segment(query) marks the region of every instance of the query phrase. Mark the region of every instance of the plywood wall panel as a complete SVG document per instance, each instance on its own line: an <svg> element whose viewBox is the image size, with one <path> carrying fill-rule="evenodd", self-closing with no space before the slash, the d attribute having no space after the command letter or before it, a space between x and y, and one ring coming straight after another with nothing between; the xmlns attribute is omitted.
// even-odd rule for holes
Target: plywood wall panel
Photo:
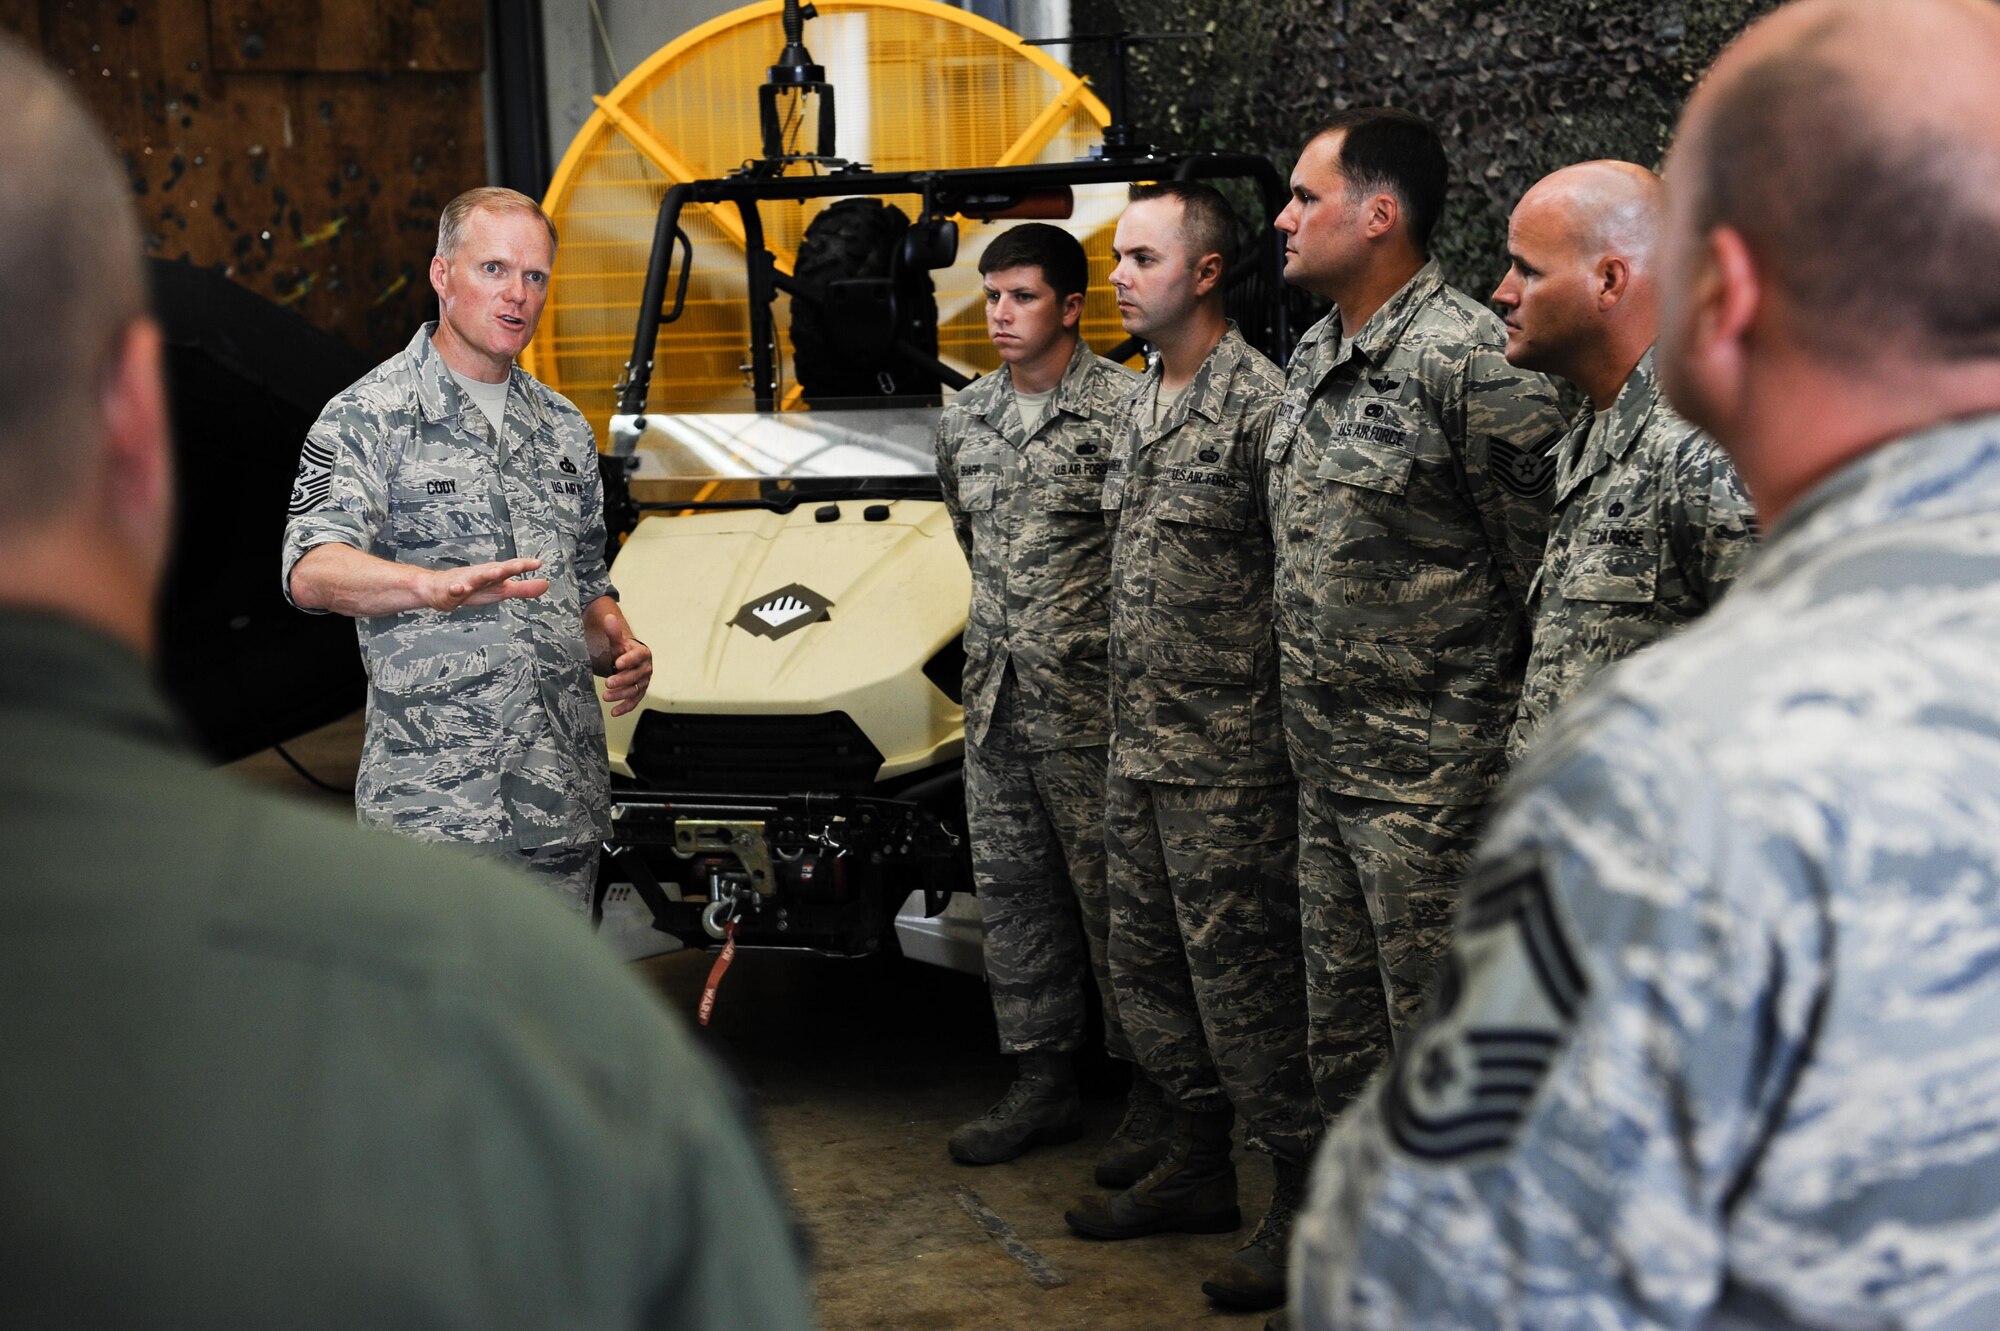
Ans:
<svg viewBox="0 0 2000 1331"><path fill-rule="evenodd" d="M477 59L471 72L329 71L290 73L217 67L216 14L242 14L248 0L153 0L137 5L82 0L43 0L36 12L40 46L108 129L131 183L149 248L157 256L213 267L375 356L396 351L435 309L425 275L440 207L457 192L485 183L483 110ZM350 35L312 48L311 58L346 59L359 39ZM406 11L447 17L466 8L459 0L438 0ZM475 39L481 22L476 4L470 9Z"/></svg>
<svg viewBox="0 0 2000 1331"><path fill-rule="evenodd" d="M224 70L325 73L347 71L476 72L484 67L483 8L479 0L209 0L210 28L216 64Z"/></svg>

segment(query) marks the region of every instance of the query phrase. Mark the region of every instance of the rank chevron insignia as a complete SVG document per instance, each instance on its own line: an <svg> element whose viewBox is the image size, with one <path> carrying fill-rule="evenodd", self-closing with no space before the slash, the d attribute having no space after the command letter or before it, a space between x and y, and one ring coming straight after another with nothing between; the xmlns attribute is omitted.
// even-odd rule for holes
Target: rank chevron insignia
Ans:
<svg viewBox="0 0 2000 1331"><path fill-rule="evenodd" d="M1511 493L1526 498L1535 497L1545 492L1553 482L1557 461L1554 445L1560 434L1558 430L1530 447L1523 448L1497 437L1492 438L1490 452L1495 478L1501 486Z"/></svg>
<svg viewBox="0 0 2000 1331"><path fill-rule="evenodd" d="M756 599L740 608L731 623L756 636L777 639L828 617L832 602L801 584L793 584Z"/></svg>
<svg viewBox="0 0 2000 1331"><path fill-rule="evenodd" d="M296 516L314 511L326 503L329 499L334 451L331 443L309 436L301 450L299 466L288 504L288 515Z"/></svg>
<svg viewBox="0 0 2000 1331"><path fill-rule="evenodd" d="M1570 945L1539 863L1527 856L1495 867L1475 880L1459 923L1457 939L1425 1026L1412 1038L1385 1085L1383 1108L1389 1132L1399 1149L1418 1159L1457 1163L1500 1155L1511 1149L1587 995L1589 982Z"/></svg>

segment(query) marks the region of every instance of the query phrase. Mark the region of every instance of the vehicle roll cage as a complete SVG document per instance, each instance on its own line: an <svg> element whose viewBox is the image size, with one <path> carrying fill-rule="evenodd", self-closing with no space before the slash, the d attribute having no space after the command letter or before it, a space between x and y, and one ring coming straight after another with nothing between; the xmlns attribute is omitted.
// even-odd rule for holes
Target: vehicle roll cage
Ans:
<svg viewBox="0 0 2000 1331"><path fill-rule="evenodd" d="M921 236L947 230L943 264L917 259L932 267L948 266L956 246L955 215L987 219L1005 217L1037 190L1065 190L1078 185L1169 180L1245 179L1254 186L1267 216L1275 216L1287 201L1287 186L1268 159L1246 153L1214 153L1177 156L1145 154L1018 166L877 173L864 166L846 165L828 174L781 176L752 173L671 185L660 204L632 350L617 388L617 413L635 417L645 412L660 328L678 319L684 309L694 249L679 220L688 204L734 206L742 221L748 290L752 387L758 412L773 412L778 406L777 341L772 306L780 291L798 300L817 301L819 293L781 273L765 244L760 204L834 197L916 195L923 201L912 231ZM1289 313L1281 297L1282 239L1269 230L1232 265L1231 286L1256 280L1273 298L1261 303L1243 332L1252 343L1279 361L1292 342ZM924 350L899 340L894 351L957 389L970 380ZM1137 339L1129 339L1109 357L1122 360L1140 349ZM675 247L682 253L677 281L672 268ZM672 306L665 307L670 283L675 288Z"/></svg>

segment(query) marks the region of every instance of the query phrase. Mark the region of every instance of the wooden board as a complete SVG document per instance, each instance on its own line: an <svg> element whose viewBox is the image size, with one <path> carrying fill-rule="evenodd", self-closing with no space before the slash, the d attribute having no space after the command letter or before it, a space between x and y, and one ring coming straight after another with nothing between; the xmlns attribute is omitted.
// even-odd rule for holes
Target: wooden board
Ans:
<svg viewBox="0 0 2000 1331"><path fill-rule="evenodd" d="M426 276L439 211L452 195L485 182L483 103L477 72L283 73L219 70L211 59L211 9L219 14L235 0L152 0L144 5L47 0L40 10L42 46L110 132L131 181L150 253L214 267L376 357L396 351L435 309ZM438 8L458 8L458 0L437 0Z"/></svg>
<svg viewBox="0 0 2000 1331"><path fill-rule="evenodd" d="M476 72L484 68L484 18L481 0L209 0L209 30L216 67L232 71L333 73L347 71Z"/></svg>

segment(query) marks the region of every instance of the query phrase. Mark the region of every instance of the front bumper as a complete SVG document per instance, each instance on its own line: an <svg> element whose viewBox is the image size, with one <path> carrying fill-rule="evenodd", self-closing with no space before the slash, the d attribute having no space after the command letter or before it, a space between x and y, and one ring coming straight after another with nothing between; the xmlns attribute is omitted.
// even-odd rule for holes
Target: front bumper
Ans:
<svg viewBox="0 0 2000 1331"><path fill-rule="evenodd" d="M926 917L940 914L964 881L967 855L962 834L931 808L917 802L862 795L721 796L625 789L613 791L606 880L630 881L657 929L697 946L720 941L733 917L738 946L798 949L850 957L874 954L892 934L896 909L914 892L921 893Z"/></svg>

